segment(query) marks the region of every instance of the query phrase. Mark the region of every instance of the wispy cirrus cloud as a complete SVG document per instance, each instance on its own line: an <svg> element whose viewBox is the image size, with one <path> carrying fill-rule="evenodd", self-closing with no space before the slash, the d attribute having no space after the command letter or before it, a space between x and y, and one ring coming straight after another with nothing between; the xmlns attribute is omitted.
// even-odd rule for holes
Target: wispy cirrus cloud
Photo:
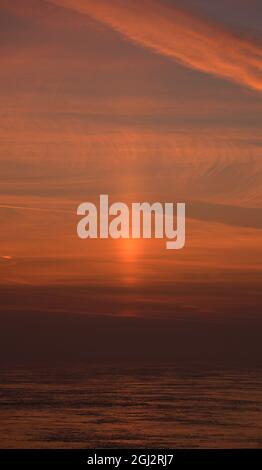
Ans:
<svg viewBox="0 0 262 470"><path fill-rule="evenodd" d="M95 19L111 27L122 34L128 39L136 43L173 59L191 68L230 80L258 91L262 91L262 47L261 42L257 42L245 35L237 34L215 23L196 16L175 6L154 0L95 0L51 0L56 4L90 16Z"/></svg>

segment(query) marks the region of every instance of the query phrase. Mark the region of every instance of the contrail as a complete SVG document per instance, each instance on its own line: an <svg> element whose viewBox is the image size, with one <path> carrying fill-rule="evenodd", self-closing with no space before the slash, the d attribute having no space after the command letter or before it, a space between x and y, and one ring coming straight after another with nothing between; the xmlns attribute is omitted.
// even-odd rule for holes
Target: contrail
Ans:
<svg viewBox="0 0 262 470"><path fill-rule="evenodd" d="M187 66L246 86L254 90L262 91L262 48L261 44L243 35L237 34L211 21L207 21L179 8L157 0L51 0L56 4L90 16L94 19L101 22L117 31L130 40Z"/></svg>
<svg viewBox="0 0 262 470"><path fill-rule="evenodd" d="M60 213L71 214L75 215L75 212L67 210L57 209L53 209L43 208L24 206L20 206L4 204L0 204L0 209L11 209L15 210L32 211L40 212L55 213Z"/></svg>

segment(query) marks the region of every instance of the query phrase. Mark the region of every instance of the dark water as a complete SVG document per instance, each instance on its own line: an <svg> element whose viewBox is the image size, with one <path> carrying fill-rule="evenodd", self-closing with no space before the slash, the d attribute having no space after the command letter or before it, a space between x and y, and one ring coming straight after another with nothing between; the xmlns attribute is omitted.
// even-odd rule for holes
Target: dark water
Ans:
<svg viewBox="0 0 262 470"><path fill-rule="evenodd" d="M96 367L87 366L79 368L57 368L43 370L7 369L1 371L1 415L0 448L150 448L217 447L262 447L262 370L210 369L202 367L186 368L146 366L132 367Z"/></svg>

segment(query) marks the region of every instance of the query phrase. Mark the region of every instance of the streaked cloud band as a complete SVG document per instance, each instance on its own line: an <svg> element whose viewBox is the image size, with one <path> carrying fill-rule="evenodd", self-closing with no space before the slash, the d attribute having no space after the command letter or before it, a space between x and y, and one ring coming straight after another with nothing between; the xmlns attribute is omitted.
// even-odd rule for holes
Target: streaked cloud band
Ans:
<svg viewBox="0 0 262 470"><path fill-rule="evenodd" d="M181 9L153 0L95 0L52 0L55 4L76 10L81 13L86 14L118 31L126 38L142 46L150 49L160 54L171 58L191 68L230 80L258 91L262 91L262 48L261 44L244 35L237 34L215 23L207 21Z"/></svg>

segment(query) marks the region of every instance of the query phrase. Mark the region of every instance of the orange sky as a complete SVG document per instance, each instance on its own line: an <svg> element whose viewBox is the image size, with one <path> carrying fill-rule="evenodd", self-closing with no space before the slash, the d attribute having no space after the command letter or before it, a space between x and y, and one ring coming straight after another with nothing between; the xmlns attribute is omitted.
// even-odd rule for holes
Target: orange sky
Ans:
<svg viewBox="0 0 262 470"><path fill-rule="evenodd" d="M130 316L157 316L234 314L260 311L261 271L261 127L262 49L255 11L250 18L250 2L242 1L236 16L234 2L222 2L219 12L204 1L180 3L172 0L117 1L45 0L1 0L1 59L0 95L1 105L0 128L1 195L0 202L0 267L1 285L17 287L17 300L6 297L2 306L5 311L24 308L20 301L21 288L59 286L56 299L51 296L44 308L51 310ZM187 203L187 244L181 252L166 252L163 241L81 241L76 236L77 206L84 201L98 202L99 193L108 193L111 201L170 201ZM37 300L33 299L30 308L41 310ZM77 289L68 300L67 287Z"/></svg>

